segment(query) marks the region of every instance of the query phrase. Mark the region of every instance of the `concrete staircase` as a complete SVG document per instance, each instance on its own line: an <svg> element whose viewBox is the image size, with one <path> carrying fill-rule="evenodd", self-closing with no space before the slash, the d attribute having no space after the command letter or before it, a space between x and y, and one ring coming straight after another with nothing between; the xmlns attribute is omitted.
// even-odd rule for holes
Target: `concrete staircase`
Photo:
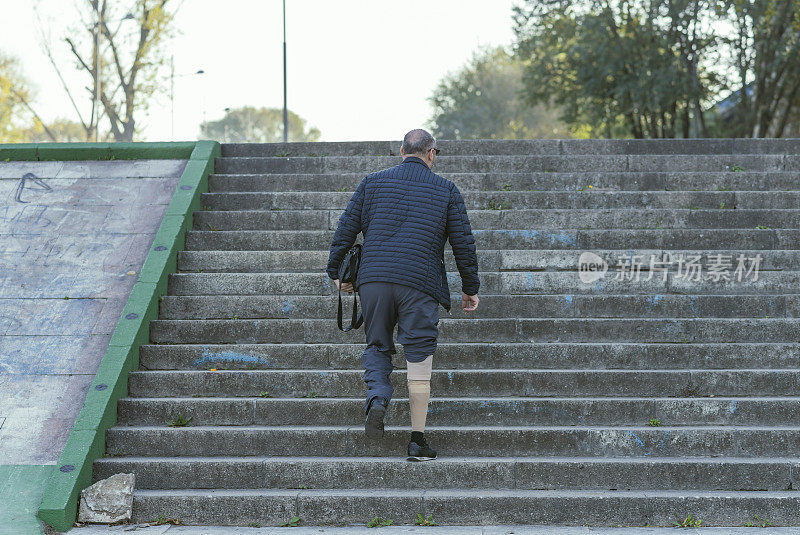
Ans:
<svg viewBox="0 0 800 535"><path fill-rule="evenodd" d="M137 474L134 519L145 522L161 515L199 524L274 525L299 515L302 524L364 523L377 516L411 524L419 513L443 524L671 525L691 515L707 525L742 525L758 517L779 525L800 525L800 351L800 139L790 140L562 140L441 142L435 171L457 183L467 203L478 249L482 283L480 311L466 319L459 309L460 285L449 246L445 255L455 304L450 315L440 308L440 346L435 356L427 434L441 459L413 464L404 460L409 427L404 358L399 350L393 378L397 394L388 414L386 439L374 443L363 438L362 331L343 334L335 326L336 291L324 271L333 230L356 185L366 173L399 163L399 142L225 145L187 241L141 357L141 370L130 375L129 396L119 403L119 424L107 433L107 455L95 463L96 480L123 471ZM710 281L707 267L717 253L732 255L731 277L739 254L762 257L758 279ZM702 254L702 281L685 280L676 270L648 272L650 255ZM604 278L582 283L576 268L581 251L594 251L609 264ZM614 280L632 255L643 255L641 280ZM179 418L191 419L186 426L170 427Z"/></svg>

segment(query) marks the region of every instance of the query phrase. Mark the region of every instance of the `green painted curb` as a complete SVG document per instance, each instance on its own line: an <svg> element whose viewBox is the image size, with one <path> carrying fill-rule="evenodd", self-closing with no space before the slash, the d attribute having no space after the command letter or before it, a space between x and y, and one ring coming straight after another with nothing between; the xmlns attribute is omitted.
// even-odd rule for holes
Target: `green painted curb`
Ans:
<svg viewBox="0 0 800 535"><path fill-rule="evenodd" d="M189 159L199 142L131 142L129 143L50 143L28 144L0 144L0 161L10 160L15 161L51 161L149 159Z"/></svg>
<svg viewBox="0 0 800 535"><path fill-rule="evenodd" d="M76 517L80 491L91 484L93 462L105 453L105 431L116 423L118 399L127 395L128 374L139 367L139 346L149 343L149 323L158 317L160 297L166 294L169 274L176 271L178 251L183 249L186 231L191 227L193 212L199 208L201 194L208 191L208 175L214 171L214 159L222 155L219 143L212 141L200 141L195 143L54 144L24 145L0 145L0 161L9 158L17 160L168 159L188 159L187 163L134 286L123 309L104 356L55 468L48 479L38 512L38 518L60 531L68 531L73 525Z"/></svg>

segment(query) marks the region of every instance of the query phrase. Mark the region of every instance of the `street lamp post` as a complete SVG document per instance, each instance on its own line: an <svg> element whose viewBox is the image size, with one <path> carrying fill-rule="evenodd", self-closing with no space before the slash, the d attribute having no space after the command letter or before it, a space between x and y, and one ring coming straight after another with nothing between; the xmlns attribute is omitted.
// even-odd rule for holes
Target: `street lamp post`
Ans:
<svg viewBox="0 0 800 535"><path fill-rule="evenodd" d="M206 73L202 68L194 72L175 75L174 56L171 56L170 63L170 100L171 122L171 135L170 139L174 141L175 137L174 136L174 79L187 76L202 75Z"/></svg>
<svg viewBox="0 0 800 535"><path fill-rule="evenodd" d="M288 120L287 97L287 60L286 29L286 0L283 0L283 125L284 143L288 142Z"/></svg>

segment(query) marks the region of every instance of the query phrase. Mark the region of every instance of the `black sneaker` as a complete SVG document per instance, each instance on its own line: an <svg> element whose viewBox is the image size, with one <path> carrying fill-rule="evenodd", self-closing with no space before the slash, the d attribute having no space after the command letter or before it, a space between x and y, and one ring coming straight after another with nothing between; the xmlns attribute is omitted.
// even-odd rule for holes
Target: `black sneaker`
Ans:
<svg viewBox="0 0 800 535"><path fill-rule="evenodd" d="M408 456L407 461L423 461L436 459L437 453L427 443L424 436L418 436L411 439L408 445L407 452Z"/></svg>
<svg viewBox="0 0 800 535"><path fill-rule="evenodd" d="M370 404L365 420L365 432L367 437L373 439L378 439L383 437L384 431L384 417L387 411L388 401L382 397L374 397Z"/></svg>

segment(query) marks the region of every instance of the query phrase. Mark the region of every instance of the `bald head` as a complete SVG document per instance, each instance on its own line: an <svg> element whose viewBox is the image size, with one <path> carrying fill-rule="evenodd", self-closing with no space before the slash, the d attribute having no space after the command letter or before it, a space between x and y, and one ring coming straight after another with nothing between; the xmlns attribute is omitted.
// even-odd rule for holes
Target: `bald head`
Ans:
<svg viewBox="0 0 800 535"><path fill-rule="evenodd" d="M436 146L436 141L430 133L423 129L415 129L408 132L403 139L402 148L403 154L407 156L414 155L423 155Z"/></svg>

